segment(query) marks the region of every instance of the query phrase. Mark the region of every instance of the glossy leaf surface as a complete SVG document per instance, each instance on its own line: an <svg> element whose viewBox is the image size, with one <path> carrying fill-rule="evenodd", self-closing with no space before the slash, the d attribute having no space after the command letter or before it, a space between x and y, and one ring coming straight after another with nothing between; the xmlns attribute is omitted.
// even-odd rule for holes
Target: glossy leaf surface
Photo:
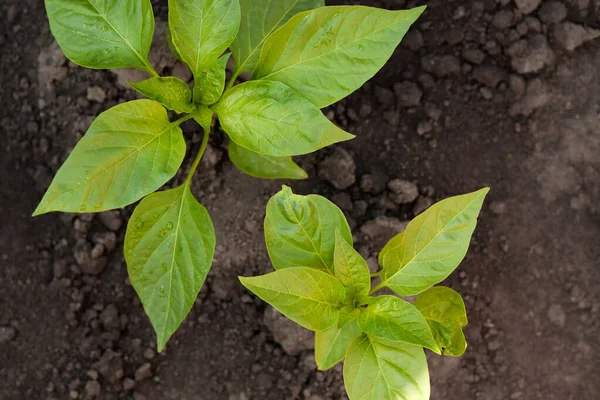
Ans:
<svg viewBox="0 0 600 400"><path fill-rule="evenodd" d="M465 305L463 300L459 293L449 288L440 286L431 288L420 294L415 301L415 306L428 321L436 341L446 355L458 357L465 353L467 345L466 340L462 328L468 324Z"/></svg>
<svg viewBox="0 0 600 400"><path fill-rule="evenodd" d="M286 22L297 13L319 7L324 6L324 0L240 0L241 14L241 20L240 29L236 38L230 46L236 62L236 70L240 72L252 71L259 57L263 44L269 35Z"/></svg>
<svg viewBox="0 0 600 400"><path fill-rule="evenodd" d="M265 41L260 58L254 70L253 79L278 81L290 86L320 108L330 105L347 96L359 88L379 71L390 57L409 28L423 12L425 7L395 11L359 6L330 6L297 14Z"/></svg>
<svg viewBox="0 0 600 400"><path fill-rule="evenodd" d="M342 302L345 298L345 292L343 287L335 278L330 275L315 269L298 267L282 269L265 275L254 277L239 277L242 284L251 291L293 321L306 328L315 331L324 331L337 324Z"/></svg>
<svg viewBox="0 0 600 400"><path fill-rule="evenodd" d="M382 262L383 269L382 278L388 287L400 296L416 295L443 280L454 271L466 255L482 204L489 189L485 188L469 194L448 198L434 205L411 221L405 232L395 236L387 246Z"/></svg>
<svg viewBox="0 0 600 400"><path fill-rule="evenodd" d="M364 335L355 340L348 350L344 364L344 383L350 400L362 400L366 399L379 400L430 400L430 383L426 357L421 347L401 343L377 339Z"/></svg>
<svg viewBox="0 0 600 400"><path fill-rule="evenodd" d="M380 297L370 298L366 308L361 308L358 318L358 322L361 329L366 333L377 338L386 339L426 347L439 354L440 351L435 341L430 328L426 320L413 305L408 302L393 296L378 296Z"/></svg>
<svg viewBox="0 0 600 400"><path fill-rule="evenodd" d="M226 53L215 61L208 67L203 69L195 81L196 83L194 89L197 92L195 98L199 99L201 104L206 105L211 105L217 102L221 96L225 87L226 71L226 65L232 53Z"/></svg>
<svg viewBox="0 0 600 400"><path fill-rule="evenodd" d="M316 195L303 196L294 194L289 187L284 186L282 190L269 200L264 224L265 238L269 255L275 269L282 269L292 267L308 267L318 269L333 274L333 264L335 245L335 233L338 229L341 235L348 243L352 243L352 235L346 219L340 209L326 198Z"/></svg>
<svg viewBox="0 0 600 400"><path fill-rule="evenodd" d="M350 344L359 337L362 333L356 320L353 320L340 328L336 325L325 331L315 333L315 360L319 370L327 370L331 368L341 361L342 361Z"/></svg>
<svg viewBox="0 0 600 400"><path fill-rule="evenodd" d="M154 18L150 0L45 0L46 7L52 33L66 56L75 63L85 67L99 69L132 67L150 72L151 68L147 58L151 45L154 29Z"/></svg>
<svg viewBox="0 0 600 400"><path fill-rule="evenodd" d="M190 68L197 80L203 69L209 67L216 61L232 42L238 32L240 21L239 0L169 0L169 25L172 41L177 53Z"/></svg>
<svg viewBox="0 0 600 400"><path fill-rule="evenodd" d="M347 297L347 301L358 301L367 296L371 285L370 270L364 258L356 251L352 245L348 243L338 230L336 233L336 240L334 254L334 269L335 277L343 284L346 289Z"/></svg>
<svg viewBox="0 0 600 400"><path fill-rule="evenodd" d="M194 108L191 102L192 92L186 83L180 79L175 77L153 77L144 81L135 83L129 82L129 85L145 96L160 103L168 109L180 113L190 113Z"/></svg>
<svg viewBox="0 0 600 400"><path fill-rule="evenodd" d="M157 347L161 352L169 338L181 324L191 309L211 267L215 245L215 234L212 222L207 211L193 196L188 185L183 185L175 189L155 193L145 198L136 208L130 219L127 230L124 249L130 280L140 299L157 335Z"/></svg>
<svg viewBox="0 0 600 400"><path fill-rule="evenodd" d="M214 108L224 129L233 141L243 147L260 154L279 157L299 155L310 153L334 143L352 139L354 136L337 127L314 105L285 84L272 81L251 81L239 85L228 91Z"/></svg>
<svg viewBox="0 0 600 400"><path fill-rule="evenodd" d="M53 211L76 212L97 212L124 207L155 191L173 177L182 163L186 148L181 129L169 121L166 110L157 102L150 100L137 100L118 105L100 114L60 168L34 214L38 215Z"/></svg>

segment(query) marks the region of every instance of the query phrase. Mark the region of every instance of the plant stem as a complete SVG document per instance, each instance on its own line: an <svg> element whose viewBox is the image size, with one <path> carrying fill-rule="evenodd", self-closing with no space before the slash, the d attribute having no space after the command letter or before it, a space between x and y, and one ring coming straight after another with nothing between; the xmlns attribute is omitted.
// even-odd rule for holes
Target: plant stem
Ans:
<svg viewBox="0 0 600 400"><path fill-rule="evenodd" d="M161 77L147 59L144 62L146 68L146 72L150 73L153 77Z"/></svg>
<svg viewBox="0 0 600 400"><path fill-rule="evenodd" d="M203 130L203 137L202 141L201 146L194 160L185 182L186 185L190 186L191 180L204 154L207 147L210 134L211 131Z"/></svg>
<svg viewBox="0 0 600 400"><path fill-rule="evenodd" d="M370 274L371 278L379 277L381 273L381 271L378 272L374 273L372 273Z"/></svg>
<svg viewBox="0 0 600 400"><path fill-rule="evenodd" d="M240 70L239 70L234 73L229 82L225 91L227 91L231 89L235 83L241 72Z"/></svg>
<svg viewBox="0 0 600 400"><path fill-rule="evenodd" d="M370 290L369 295L371 295L378 291L379 290L385 287L385 282L382 282L378 284L378 285L371 289L371 292Z"/></svg>

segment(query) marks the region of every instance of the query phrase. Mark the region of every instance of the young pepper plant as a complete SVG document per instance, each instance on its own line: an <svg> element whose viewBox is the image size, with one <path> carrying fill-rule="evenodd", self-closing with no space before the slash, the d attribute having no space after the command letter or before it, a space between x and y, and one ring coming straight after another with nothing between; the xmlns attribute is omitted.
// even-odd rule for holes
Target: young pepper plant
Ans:
<svg viewBox="0 0 600 400"><path fill-rule="evenodd" d="M93 69L136 68L150 74L149 79L129 84L147 99L130 101L116 106L100 114L60 168L33 215L55 212L98 212L125 207L140 200L128 224L124 248L130 279L157 334L157 346L160 351L188 314L209 272L215 248L215 233L209 214L193 195L191 189L192 178L207 146L214 114L230 139L229 155L235 165L249 175L264 178L304 179L307 175L290 157L313 152L326 146L353 138L326 118L320 109L348 96L374 75L387 61L406 32L423 11L424 7L403 11L394 11L358 6L324 7L324 0L169 0L168 39L172 52L191 69L194 77L193 87L175 77L160 77L148 59L154 30L154 18L150 0L45 0L51 31L67 58L79 65ZM179 124L192 118L203 128L204 136L184 183L177 188L157 192L180 170L186 151L186 144ZM235 62L235 71L226 89L226 66L232 54ZM238 76L251 72L250 81L236 85ZM168 111L182 115L172 120Z"/></svg>
<svg viewBox="0 0 600 400"><path fill-rule="evenodd" d="M256 277L239 277L243 285L283 314L300 325L315 332L315 358L319 369L328 370L344 359L343 376L349 399L406 400L427 400L430 394L429 374L423 347L444 355L461 356L467 347L462 328L467 325L465 305L460 295L448 287L436 286L453 272L465 256L488 188L468 194L449 198L434 205L411 221L404 232L392 238L379 254L380 272L372 275L366 262L354 248L351 231L341 210L325 198L316 195L300 196L285 187L268 202L264 227L266 244L275 272ZM391 289L397 296L387 295L373 296L381 288ZM414 305L398 296L417 296ZM371 288L371 277L380 277L380 283Z"/></svg>

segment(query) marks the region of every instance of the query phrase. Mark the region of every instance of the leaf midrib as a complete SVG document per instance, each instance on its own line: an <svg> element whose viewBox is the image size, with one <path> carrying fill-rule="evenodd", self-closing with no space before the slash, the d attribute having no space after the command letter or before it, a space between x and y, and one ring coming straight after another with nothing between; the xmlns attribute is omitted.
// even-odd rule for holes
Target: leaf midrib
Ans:
<svg viewBox="0 0 600 400"><path fill-rule="evenodd" d="M295 7L299 0L295 0L290 8L286 10L286 11L272 28L252 50L248 55L244 61L238 68L234 75L241 73L243 70L243 68L256 52L266 41L272 33L280 28L279 24L291 10ZM262 28L264 29L264 22ZM264 30L263 32L264 35Z"/></svg>
<svg viewBox="0 0 600 400"><path fill-rule="evenodd" d="M471 201L463 208L437 232L435 236L417 253L397 271L391 277L387 278L381 282L381 285L387 285L388 282L393 279L400 274L405 269L427 249L437 238L441 233L445 231L446 227L448 226L460 215L467 209L471 207L472 204L480 198L481 194L480 194Z"/></svg>
<svg viewBox="0 0 600 400"><path fill-rule="evenodd" d="M327 52L323 53L311 58L303 60L297 63L289 65L267 75L263 76L257 79L268 80L271 76L276 75L290 68L296 67L298 66L331 54L332 53L337 52L345 48L358 42L368 38L373 35L379 33L393 25L400 23L400 21L396 20L394 22L378 30L372 32L367 35ZM277 61L278 61L282 58L280 57Z"/></svg>
<svg viewBox="0 0 600 400"><path fill-rule="evenodd" d="M113 30L127 45L134 53L138 58L141 61L142 65L146 65L146 61L144 57L142 57L140 53L133 47L129 40L125 38L107 18L104 14L103 15L96 6L91 0L87 0L90 5L92 6L99 16L101 16L104 20ZM143 17L142 19L142 25L143 23Z"/></svg>

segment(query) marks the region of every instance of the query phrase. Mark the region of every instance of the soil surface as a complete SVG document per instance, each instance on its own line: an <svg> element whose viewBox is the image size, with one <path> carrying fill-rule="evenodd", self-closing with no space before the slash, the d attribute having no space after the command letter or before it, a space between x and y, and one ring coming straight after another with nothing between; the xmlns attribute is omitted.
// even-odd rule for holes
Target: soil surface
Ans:
<svg viewBox="0 0 600 400"><path fill-rule="evenodd" d="M350 219L359 251L373 264L381 245L433 201L487 186L492 188L466 260L446 283L465 296L470 322L466 330L469 348L461 359L429 355L433 400L498 399L593 400L600 394L600 345L598 339L600 302L600 50L594 40L600 33L591 1L512 0L346 1L391 9L427 4L429 8L382 71L356 93L326 111L327 115L358 138L298 160L311 176L304 182L271 182L250 178L237 171L228 159L223 134L215 134L192 188L209 210L217 229L218 245L213 269L190 315L162 354L156 354L154 333L129 282L121 249L125 226L133 207L99 215L53 214L36 218L29 217L60 164L99 112L137 96L122 83L139 77L134 72L86 70L68 62L57 48L49 32L42 0L5 0L0 3L0 158L2 223L0 227L0 399L191 399L214 400L345 399L340 367L318 373L311 353L312 335L288 323L241 287L235 276L264 273L271 269L262 238L262 222L267 199L286 183L299 193L320 193L335 201ZM157 48L151 59L161 72L190 78L189 72L164 50L166 1L155 1L157 18ZM193 124L183 126L191 151L198 148L201 133ZM168 187L182 181L179 175Z"/></svg>

